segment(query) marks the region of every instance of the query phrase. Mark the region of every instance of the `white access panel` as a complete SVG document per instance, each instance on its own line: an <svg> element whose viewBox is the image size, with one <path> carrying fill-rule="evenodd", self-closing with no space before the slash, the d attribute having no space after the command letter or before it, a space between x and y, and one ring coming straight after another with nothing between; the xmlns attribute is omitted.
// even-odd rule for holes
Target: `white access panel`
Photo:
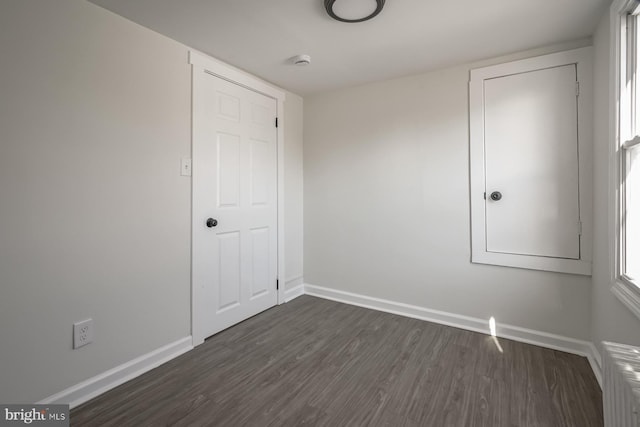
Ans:
<svg viewBox="0 0 640 427"><path fill-rule="evenodd" d="M587 275L591 275L592 205L592 128L591 48L580 48L471 70L469 91L470 147L471 261L476 263Z"/></svg>
<svg viewBox="0 0 640 427"><path fill-rule="evenodd" d="M484 80L486 208L486 251L562 258L580 259L580 224L576 65L572 64L563 66L533 71ZM501 200L493 200L491 196L498 197L496 192L500 192Z"/></svg>

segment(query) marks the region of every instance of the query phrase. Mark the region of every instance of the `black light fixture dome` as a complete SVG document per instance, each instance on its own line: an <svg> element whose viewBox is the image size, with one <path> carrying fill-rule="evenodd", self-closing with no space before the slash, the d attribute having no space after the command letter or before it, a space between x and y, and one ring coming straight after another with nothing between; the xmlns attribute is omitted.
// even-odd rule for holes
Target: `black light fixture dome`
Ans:
<svg viewBox="0 0 640 427"><path fill-rule="evenodd" d="M327 13L333 18L341 22L354 23L366 21L375 17L382 11L385 1L386 0L326 0L324 2ZM366 7L369 2L369 8L358 16L352 16L354 12L348 13L342 13L340 7L336 7L336 3L339 5L349 3L353 4L355 2L360 2ZM375 10L374 7L374 1L375 1Z"/></svg>

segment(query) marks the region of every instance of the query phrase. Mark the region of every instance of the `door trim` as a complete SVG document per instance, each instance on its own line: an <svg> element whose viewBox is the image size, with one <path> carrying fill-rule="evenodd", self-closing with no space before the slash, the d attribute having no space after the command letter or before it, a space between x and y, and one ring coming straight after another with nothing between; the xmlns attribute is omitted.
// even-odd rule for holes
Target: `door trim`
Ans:
<svg viewBox="0 0 640 427"><path fill-rule="evenodd" d="M592 209L593 200L592 189L592 160L593 156L592 143L592 80L591 47L576 49L471 70L469 87L470 153L470 198L471 220L471 262L484 264L585 275L591 275L592 234L593 230ZM527 255L508 254L488 252L486 248L485 175L484 128L484 80L565 65L576 64L579 93L577 104L578 110L578 160L580 219L582 223L582 231L580 241L580 259L575 260Z"/></svg>
<svg viewBox="0 0 640 427"><path fill-rule="evenodd" d="M277 275L279 286L277 293L277 304L285 303L285 270L284 233L285 229L284 218L284 141L285 137L284 128L285 119L284 114L284 103L287 96L284 91L256 77L223 62L207 56L199 52L191 50L189 54L189 63L192 67L192 146L197 113L193 101L193 95L197 89L198 76L207 73L256 92L260 93L277 101L277 115L278 119L277 134ZM193 199L193 179L192 182L192 203L191 258L192 262L191 281L191 327L192 343L194 347L204 342L205 337L202 331L203 318L201 314L200 293L193 280L193 247L195 224L202 218L194 218Z"/></svg>

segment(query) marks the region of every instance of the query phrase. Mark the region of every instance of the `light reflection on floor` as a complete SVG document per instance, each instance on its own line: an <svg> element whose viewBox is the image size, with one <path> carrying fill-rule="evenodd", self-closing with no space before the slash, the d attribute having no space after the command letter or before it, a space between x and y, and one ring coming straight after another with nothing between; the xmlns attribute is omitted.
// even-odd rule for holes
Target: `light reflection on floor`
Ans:
<svg viewBox="0 0 640 427"><path fill-rule="evenodd" d="M492 316L489 321L490 331L492 338L497 348L500 353L504 353L504 352L500 344L496 334L496 322L494 317Z"/></svg>

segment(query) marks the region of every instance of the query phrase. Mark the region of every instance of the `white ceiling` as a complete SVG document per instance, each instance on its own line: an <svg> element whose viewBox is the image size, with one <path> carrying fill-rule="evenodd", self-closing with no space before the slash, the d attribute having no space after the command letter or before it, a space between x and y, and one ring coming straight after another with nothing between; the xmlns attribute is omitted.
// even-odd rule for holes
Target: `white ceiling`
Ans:
<svg viewBox="0 0 640 427"><path fill-rule="evenodd" d="M488 58L592 35L598 20L606 10L609 0L387 0L383 12L372 20L363 23L349 24L332 20L325 12L322 0L89 0L120 15L289 90L302 95L413 74L457 64ZM295 54L309 54L312 58L312 64L303 68L286 61Z"/></svg>

